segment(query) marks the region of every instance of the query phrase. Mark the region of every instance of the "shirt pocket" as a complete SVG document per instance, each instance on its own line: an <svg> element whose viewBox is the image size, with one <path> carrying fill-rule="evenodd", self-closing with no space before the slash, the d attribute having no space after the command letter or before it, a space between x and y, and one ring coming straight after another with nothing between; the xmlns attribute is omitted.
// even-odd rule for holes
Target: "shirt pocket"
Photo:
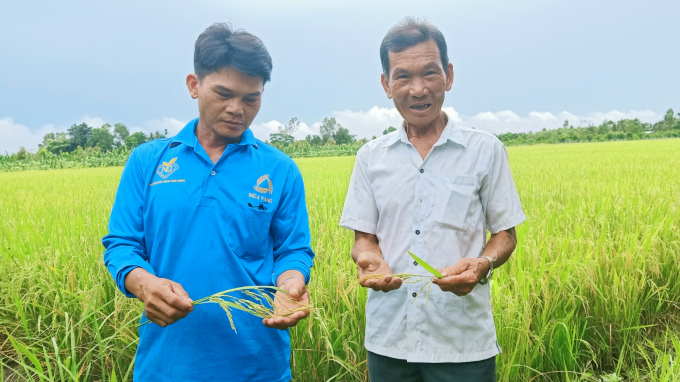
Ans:
<svg viewBox="0 0 680 382"><path fill-rule="evenodd" d="M268 252L268 247L271 243L270 226L274 211L264 210L241 205L237 205L235 209L235 214L231 221L229 232L228 243L232 251L238 256L244 259L254 259L263 258Z"/></svg>
<svg viewBox="0 0 680 382"><path fill-rule="evenodd" d="M459 230L468 233L474 225L474 216L479 205L478 190L478 181L476 177L468 176L446 175L442 175L436 194L437 202L437 206L434 215L434 224L442 228Z"/></svg>

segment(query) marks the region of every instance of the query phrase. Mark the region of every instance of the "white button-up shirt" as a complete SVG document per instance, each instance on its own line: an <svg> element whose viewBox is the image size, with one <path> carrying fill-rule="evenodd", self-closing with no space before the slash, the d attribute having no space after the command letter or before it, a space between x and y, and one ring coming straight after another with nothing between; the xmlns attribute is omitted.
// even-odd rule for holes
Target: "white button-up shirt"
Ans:
<svg viewBox="0 0 680 382"><path fill-rule="evenodd" d="M454 264L463 257L479 257L486 245L486 230L493 234L516 226L526 220L511 174L504 145L494 135L479 130L454 127L450 121L424 161L409 141L403 128L372 141L363 146L357 154L340 224L343 227L376 235L385 260L394 273L430 274L407 254L408 249L436 268L443 268ZM384 293L370 290L366 310L365 348L374 353L411 362L433 363L478 361L493 357L501 351L497 341L491 305L489 284L476 286L470 295L459 297L433 284L425 307L425 289L415 301L413 295L419 291L421 284L403 283L400 289Z"/></svg>

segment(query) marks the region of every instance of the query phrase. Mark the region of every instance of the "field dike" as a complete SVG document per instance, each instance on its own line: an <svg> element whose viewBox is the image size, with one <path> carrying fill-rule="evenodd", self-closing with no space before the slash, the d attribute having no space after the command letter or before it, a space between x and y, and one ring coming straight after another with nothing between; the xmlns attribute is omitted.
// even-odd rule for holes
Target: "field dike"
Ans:
<svg viewBox="0 0 680 382"><path fill-rule="evenodd" d="M509 148L510 163L528 221L518 227L519 246L509 263L497 271L492 286L493 307L500 344L505 352L497 357L498 381L679 381L680 314L680 140L665 140L520 147ZM108 168L0 173L0 381L130 381L142 305L118 293L102 261L101 237L107 233L107 221L122 168ZM365 290L354 288L356 270L349 256L352 244L351 232L337 227L354 157L297 159L305 180L314 248L317 255L310 285L315 313L291 331L293 352L292 365L295 381L366 381L366 352L363 345Z"/></svg>

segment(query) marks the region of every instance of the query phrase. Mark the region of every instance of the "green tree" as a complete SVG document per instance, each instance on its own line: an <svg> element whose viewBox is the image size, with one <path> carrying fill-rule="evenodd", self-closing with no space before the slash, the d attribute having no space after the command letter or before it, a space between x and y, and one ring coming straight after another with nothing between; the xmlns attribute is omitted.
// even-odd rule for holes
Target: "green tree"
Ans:
<svg viewBox="0 0 680 382"><path fill-rule="evenodd" d="M299 128L300 122L296 117L294 117L285 125L287 126L279 126L278 129L278 134L282 134L286 135L293 136L295 132L297 132Z"/></svg>
<svg viewBox="0 0 680 382"><path fill-rule="evenodd" d="M113 147L114 141L114 137L109 131L110 125L107 123L101 127L92 129L88 143L88 147L96 147L100 148L102 152L110 151Z"/></svg>
<svg viewBox="0 0 680 382"><path fill-rule="evenodd" d="M385 135L397 130L397 129L392 126L389 126L388 128L383 131L383 135Z"/></svg>
<svg viewBox="0 0 680 382"><path fill-rule="evenodd" d="M356 139L356 135L353 135L349 134L349 130L345 128L340 126L337 131L333 136L333 140L334 140L336 144L346 144L354 142Z"/></svg>
<svg viewBox="0 0 680 382"><path fill-rule="evenodd" d="M142 132L135 132L130 135L125 141L125 145L129 150L133 149L138 146L147 141L147 139L146 135Z"/></svg>
<svg viewBox="0 0 680 382"><path fill-rule="evenodd" d="M48 141L56 139L56 134L52 132L46 134L45 135L41 144L39 144L39 147L46 147Z"/></svg>
<svg viewBox="0 0 680 382"><path fill-rule="evenodd" d="M66 137L64 133L58 133L56 138L51 140L47 141L44 147L51 153L60 154L64 152L69 152L71 149L71 143Z"/></svg>
<svg viewBox="0 0 680 382"><path fill-rule="evenodd" d="M24 148L26 147L21 146L20 149L14 156L16 160L21 161L25 160L30 158L30 153Z"/></svg>
<svg viewBox="0 0 680 382"><path fill-rule="evenodd" d="M116 147L120 147L125 145L125 140L129 137L130 133L128 129L125 125L121 123L118 123L114 125L114 143Z"/></svg>
<svg viewBox="0 0 680 382"><path fill-rule="evenodd" d="M270 141L273 146L276 142L277 143L283 147L286 147L295 141L294 137L291 135L286 134L282 133L273 133L271 134L270 135ZM277 145L275 145L275 147L280 147Z"/></svg>
<svg viewBox="0 0 680 382"><path fill-rule="evenodd" d="M166 128L163 133L161 133L158 131L150 133L149 134L147 141L150 141L155 139L159 139L166 138L168 132Z"/></svg>
<svg viewBox="0 0 680 382"><path fill-rule="evenodd" d="M330 118L324 118L324 119L320 127L320 135L324 142L333 137L336 133L339 128L343 126L337 123L334 117Z"/></svg>
<svg viewBox="0 0 680 382"><path fill-rule="evenodd" d="M88 142L90 138L92 128L85 123L81 123L80 125L72 125L67 131L68 138L70 143L70 151L74 150L79 146L84 148L87 147Z"/></svg>
<svg viewBox="0 0 680 382"><path fill-rule="evenodd" d="M311 146L315 146L314 147L323 145L324 141L323 140L320 136L316 135L307 135L305 139Z"/></svg>

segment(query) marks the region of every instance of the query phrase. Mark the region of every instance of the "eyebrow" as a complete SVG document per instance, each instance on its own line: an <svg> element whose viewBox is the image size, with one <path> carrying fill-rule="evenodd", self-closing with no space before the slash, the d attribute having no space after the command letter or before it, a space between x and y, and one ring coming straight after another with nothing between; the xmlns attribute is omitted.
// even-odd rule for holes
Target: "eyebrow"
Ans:
<svg viewBox="0 0 680 382"><path fill-rule="evenodd" d="M226 87L220 85L216 85L214 89L216 92L223 93L235 93L234 91ZM256 92L247 94L246 96L260 96L262 92L258 91Z"/></svg>

